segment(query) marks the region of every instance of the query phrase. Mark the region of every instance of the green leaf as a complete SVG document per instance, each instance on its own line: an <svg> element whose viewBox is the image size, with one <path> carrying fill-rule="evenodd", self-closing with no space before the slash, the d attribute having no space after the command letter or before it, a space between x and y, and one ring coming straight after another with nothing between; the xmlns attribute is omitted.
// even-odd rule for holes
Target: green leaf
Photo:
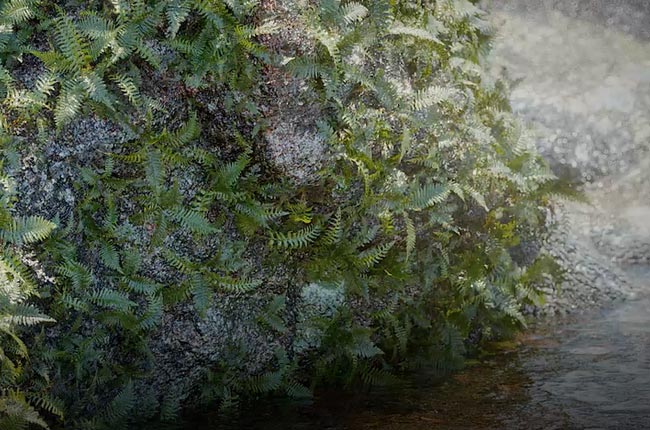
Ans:
<svg viewBox="0 0 650 430"><path fill-rule="evenodd" d="M172 218L182 226L182 227L187 229L194 233L202 235L206 235L217 232L219 230L211 224L202 214L194 210L178 206L170 211Z"/></svg>
<svg viewBox="0 0 650 430"><path fill-rule="evenodd" d="M3 240L10 243L18 245L35 243L46 239L56 227L57 225L39 216L31 216L29 217L16 219L12 220L9 226L4 226L0 230L0 234Z"/></svg>
<svg viewBox="0 0 650 430"><path fill-rule="evenodd" d="M443 203L447 198L451 191L449 187L443 184L426 184L418 189L410 195L408 209L420 211L435 205Z"/></svg>
<svg viewBox="0 0 650 430"><path fill-rule="evenodd" d="M91 300L96 304L100 306L121 311L129 311L129 309L137 305L135 302L131 301L126 293L105 288L100 289L102 290L97 291L91 295Z"/></svg>
<svg viewBox="0 0 650 430"><path fill-rule="evenodd" d="M122 273L122 269L120 263L120 258L119 254L116 249L115 246L105 241L102 241L100 247L99 253L102 261L108 268L115 270Z"/></svg>
<svg viewBox="0 0 650 430"><path fill-rule="evenodd" d="M277 232L271 232L269 242L271 246L281 248L291 248L295 249L299 248L303 248L314 242L317 239L321 232L321 227L318 225L312 225L297 231L291 231L287 233Z"/></svg>

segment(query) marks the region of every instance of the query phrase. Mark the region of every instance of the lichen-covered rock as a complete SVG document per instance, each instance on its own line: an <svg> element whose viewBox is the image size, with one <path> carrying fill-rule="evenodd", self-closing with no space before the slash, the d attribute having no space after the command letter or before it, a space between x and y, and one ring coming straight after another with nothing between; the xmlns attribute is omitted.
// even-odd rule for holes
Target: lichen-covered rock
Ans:
<svg viewBox="0 0 650 430"><path fill-rule="evenodd" d="M306 115L301 118L288 118L274 122L274 126L266 134L267 152L271 163L277 168L296 182L302 184L310 182L317 178L317 173L324 163L328 154L327 144L319 133L315 125L310 123L317 115L310 116Z"/></svg>
<svg viewBox="0 0 650 430"><path fill-rule="evenodd" d="M52 220L58 216L64 219L68 217L77 202L77 193L74 185L80 178L80 169L84 167L101 168L105 155L117 150L121 144L131 138L130 134L114 122L91 115L76 120L57 133L48 130L44 136L29 136L18 141L15 149L19 154L19 163L11 173L16 182L17 191L21 198L17 203L17 209L22 213L43 216Z"/></svg>
<svg viewBox="0 0 650 430"><path fill-rule="evenodd" d="M331 286L311 283L302 288L301 292L299 305L297 309L298 315L296 321L296 335L293 346L295 352L299 354L308 351L312 351L319 347L323 334L321 330L314 326L312 320L316 318L325 319L331 318L335 316L339 308L344 305L345 301L344 293L341 287L335 285Z"/></svg>
<svg viewBox="0 0 650 430"><path fill-rule="evenodd" d="M196 391L196 387L202 385L206 377L205 370L228 366L238 354L244 353L247 358L241 364L240 371L244 374L254 374L260 372L273 357L274 351L279 345L278 340L270 337L257 322L258 316L265 305L265 300L253 297L231 297L221 296L216 298L214 305L209 308L204 316L200 317L191 305L179 305L165 314L152 344L151 352L154 356L150 375L141 382L143 388L152 389L159 396L171 391L182 399Z"/></svg>

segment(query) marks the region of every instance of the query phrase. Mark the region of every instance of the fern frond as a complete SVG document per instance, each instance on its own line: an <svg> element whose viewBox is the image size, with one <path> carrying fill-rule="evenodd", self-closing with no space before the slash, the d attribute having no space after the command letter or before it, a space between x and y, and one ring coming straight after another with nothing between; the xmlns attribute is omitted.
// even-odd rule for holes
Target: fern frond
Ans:
<svg viewBox="0 0 650 430"><path fill-rule="evenodd" d="M389 242L371 248L360 253L357 258L361 266L368 268L372 267L376 265L387 256L388 253L393 246L395 242Z"/></svg>
<svg viewBox="0 0 650 430"><path fill-rule="evenodd" d="M179 418L182 407L182 396L177 393L178 390L172 390L172 393L168 393L164 396L160 406L160 411L159 416L161 421L166 422L171 422L176 420Z"/></svg>
<svg viewBox="0 0 650 430"><path fill-rule="evenodd" d="M64 406L63 402L59 399L50 397L46 395L39 393L30 393L28 397L31 403L36 407L45 411L46 411L52 415L56 416L60 419L64 419Z"/></svg>
<svg viewBox="0 0 650 430"><path fill-rule="evenodd" d="M55 19L52 22L54 29L54 40L61 53L62 53L71 70L79 73L90 60L87 51L88 47L87 43L78 32L76 27L72 20L66 16L63 15Z"/></svg>
<svg viewBox="0 0 650 430"><path fill-rule="evenodd" d="M136 306L136 303L130 300L127 294L123 292L113 290L106 288L104 288L93 293L91 297L92 302L100 306L120 311L127 311L131 308Z"/></svg>
<svg viewBox="0 0 650 430"><path fill-rule="evenodd" d="M388 371L382 369L371 367L364 366L361 371L361 380L368 386L372 387L387 386L396 385L399 381L399 379Z"/></svg>
<svg viewBox="0 0 650 430"><path fill-rule="evenodd" d="M125 386L111 401L101 415L102 417L107 423L116 424L127 418L136 405L137 400L132 382L128 382Z"/></svg>
<svg viewBox="0 0 650 430"><path fill-rule="evenodd" d="M32 305L18 304L14 304L7 308L0 307L0 327L23 326L30 326L43 323L55 322L55 320L44 314L38 309Z"/></svg>
<svg viewBox="0 0 650 430"><path fill-rule="evenodd" d="M16 245L36 243L46 239L56 227L55 224L39 216L31 216L25 218L13 219L9 226L4 226L0 227L0 237L5 241Z"/></svg>
<svg viewBox="0 0 650 430"><path fill-rule="evenodd" d="M314 58L304 56L293 59L287 63L287 67L290 73L294 76L301 79L313 79L319 76L324 70L322 65Z"/></svg>
<svg viewBox="0 0 650 430"><path fill-rule="evenodd" d="M251 160L247 154L243 154L238 157L236 161L223 165L218 171L219 182L224 185L229 189L240 179L241 175L246 167L247 167Z"/></svg>
<svg viewBox="0 0 650 430"><path fill-rule="evenodd" d="M183 124L180 128L167 136L167 140L172 148L180 148L190 143L194 139L198 137L200 133L200 125L197 118L196 113L192 113L189 117L188 121Z"/></svg>
<svg viewBox="0 0 650 430"><path fill-rule="evenodd" d="M399 22L394 22L389 29L389 34L403 36L410 36L419 39L436 43L442 45L443 43L433 34L427 30L415 27L408 26L403 24Z"/></svg>
<svg viewBox="0 0 650 430"><path fill-rule="evenodd" d="M151 330L158 326L162 318L163 310L163 299L161 295L150 295L147 299L148 304L147 308L145 312L140 319L139 324L139 328L146 330Z"/></svg>
<svg viewBox="0 0 650 430"><path fill-rule="evenodd" d="M291 248L296 249L305 247L314 242L320 235L322 228L318 225L312 225L297 231L291 231L287 233L277 232L271 232L269 242L271 246L282 248Z"/></svg>
<svg viewBox="0 0 650 430"><path fill-rule="evenodd" d="M171 217L183 227L192 232L201 235L207 235L218 231L201 213L194 210L178 206L170 210Z"/></svg>
<svg viewBox="0 0 650 430"><path fill-rule="evenodd" d="M414 96L411 102L412 110L418 111L426 109L444 102L452 102L452 104L456 104L455 98L459 96L460 92L453 88L437 86L432 86L426 89L418 91Z"/></svg>
<svg viewBox="0 0 650 430"><path fill-rule="evenodd" d="M332 245L339 242L343 236L343 229L341 209L339 208L336 213L329 221L328 226L323 236L322 242L328 245Z"/></svg>
<svg viewBox="0 0 650 430"><path fill-rule="evenodd" d="M368 9L364 6L357 2L353 1L341 6L341 10L342 20L347 24L351 24L363 20L368 14Z"/></svg>
<svg viewBox="0 0 650 430"><path fill-rule="evenodd" d="M365 331L353 334L354 339L354 343L350 346L348 348L349 353L356 357L361 358L372 358L383 354L383 351L379 348L378 348Z"/></svg>
<svg viewBox="0 0 650 430"><path fill-rule="evenodd" d="M68 294L62 294L59 298L59 302L64 305L68 308L73 309L77 311L87 312L89 310L88 303L84 300L77 297L73 297Z"/></svg>
<svg viewBox="0 0 650 430"><path fill-rule="evenodd" d="M168 5L165 11L166 19L167 17L168 26L166 30L166 34L168 38L173 39L175 38L181 26L188 16L191 11L191 7L190 2L183 0L173 0Z"/></svg>
<svg viewBox="0 0 650 430"><path fill-rule="evenodd" d="M118 252L115 246L103 240L100 245L99 254L102 261L106 267L117 271L122 273L122 269L120 263L120 257Z"/></svg>
<svg viewBox="0 0 650 430"><path fill-rule="evenodd" d="M416 231L415 226L413 221L405 211L403 214L406 230L406 260L408 261L412 253L415 249L416 243Z"/></svg>
<svg viewBox="0 0 650 430"><path fill-rule="evenodd" d="M146 155L145 173L147 181L155 193L160 193L165 179L165 170L160 152L156 150L149 150Z"/></svg>
<svg viewBox="0 0 650 430"><path fill-rule="evenodd" d="M8 23L12 25L16 25L29 20L34 16L34 12L33 7L36 5L37 1L33 0L10 0L5 2L0 11L0 22L4 23Z"/></svg>
<svg viewBox="0 0 650 430"><path fill-rule="evenodd" d="M125 97L135 106L140 106L142 103L142 98L139 90L131 78L122 74L115 74L110 77L117 85L122 92Z"/></svg>
<svg viewBox="0 0 650 430"><path fill-rule="evenodd" d="M411 194L409 200L408 209L419 211L435 205L440 204L446 200L450 193L450 189L449 186L442 184L426 184Z"/></svg>
<svg viewBox="0 0 650 430"><path fill-rule="evenodd" d="M340 36L336 34L331 33L323 29L317 29L313 31L313 35L327 50L335 64L340 63L340 52L338 44L340 40Z"/></svg>
<svg viewBox="0 0 650 430"><path fill-rule="evenodd" d="M125 282L129 290L140 294L153 295L159 291L162 287L162 285L144 277L135 276L130 278Z"/></svg>
<svg viewBox="0 0 650 430"><path fill-rule="evenodd" d="M297 382L293 381L290 381L283 384L285 392L290 398L295 399L312 399L313 395L312 391L307 387Z"/></svg>
<svg viewBox="0 0 650 430"><path fill-rule="evenodd" d="M261 280L253 279L249 279L243 278L239 279L228 277L220 276L217 280L218 286L223 290L230 293L244 293L249 292L257 288L262 282Z"/></svg>
<svg viewBox="0 0 650 430"><path fill-rule="evenodd" d="M190 287L195 309L200 316L204 316L211 305L213 296L213 290L208 285L200 274L196 273L190 278Z"/></svg>
<svg viewBox="0 0 650 430"><path fill-rule="evenodd" d="M268 372L262 375L250 377L246 382L246 387L253 393L258 394L262 394L271 392L279 389L282 385L282 372Z"/></svg>
<svg viewBox="0 0 650 430"><path fill-rule="evenodd" d="M63 83L60 95L57 99L54 114L56 126L59 128L68 123L78 114L81 109L82 103L85 98L85 93L84 89L79 82L72 80Z"/></svg>
<svg viewBox="0 0 650 430"><path fill-rule="evenodd" d="M9 391L8 395L0 396L0 424L6 425L8 429L14 428L18 430L22 430L32 427L29 425L37 426L44 429L49 429L48 425L40 415L32 406L27 403L23 394L18 391Z"/></svg>
<svg viewBox="0 0 650 430"><path fill-rule="evenodd" d="M194 273L196 269L196 265L188 259L183 257L172 251L168 249L164 249L163 255L166 261L171 264L174 268L180 272L185 274L189 274Z"/></svg>
<svg viewBox="0 0 650 430"><path fill-rule="evenodd" d="M468 193L473 199L476 203L480 205L484 210L488 211L489 209L487 206L484 196L471 186L469 185L464 185L463 187L464 191Z"/></svg>

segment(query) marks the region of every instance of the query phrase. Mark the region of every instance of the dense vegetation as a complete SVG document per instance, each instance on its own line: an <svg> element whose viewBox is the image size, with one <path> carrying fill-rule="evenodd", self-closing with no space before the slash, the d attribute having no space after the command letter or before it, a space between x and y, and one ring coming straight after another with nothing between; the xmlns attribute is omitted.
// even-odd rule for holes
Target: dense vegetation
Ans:
<svg viewBox="0 0 650 430"><path fill-rule="evenodd" d="M286 37L287 16L273 16L273 2L250 0L143 0L77 1L0 0L0 146L3 158L0 218L0 425L3 429L67 425L73 428L112 428L142 419L174 420L185 405L203 403L227 409L236 406L238 399L269 393L305 397L322 384L382 384L412 366L427 365L444 372L457 368L479 340L500 337L526 324L521 306L540 302L535 283L554 266L545 256L516 264L511 255L523 235L540 231L553 179L510 112L505 83L492 79L482 67L492 33L481 12L467 0L277 1L295 12L303 26L297 41ZM241 303L255 312L241 311L274 351L262 360L224 332L222 354L199 371L200 378L178 391L146 383L158 359L152 346L165 332L164 321L191 307L197 322L224 303ZM68 211L31 209L22 161L70 135L77 120L91 117L122 126L125 138L110 153L97 149L88 165L74 165L74 201ZM265 147L274 126L266 106L284 95L281 85L287 80L300 88L300 102L315 106L313 141L323 145L322 161L306 180L298 180L274 164Z"/></svg>

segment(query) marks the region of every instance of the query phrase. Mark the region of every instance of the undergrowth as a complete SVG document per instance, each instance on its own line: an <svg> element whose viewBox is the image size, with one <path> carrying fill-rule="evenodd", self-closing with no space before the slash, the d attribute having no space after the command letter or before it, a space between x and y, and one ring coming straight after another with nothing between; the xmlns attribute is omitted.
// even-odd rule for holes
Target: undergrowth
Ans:
<svg viewBox="0 0 650 430"><path fill-rule="evenodd" d="M556 271L554 261L543 256L523 268L513 261L510 250L519 244L521 232L541 232L548 198L559 188L509 109L506 84L488 76L482 66L492 35L483 13L467 0L412 1L380 0L359 1L319 0L299 9L305 38L313 49L297 49L294 56L279 53L269 41L283 31L281 17L262 19L258 0L114 0L107 2L0 0L0 121L3 164L0 216L0 337L0 427L9 429L30 427L115 428L145 419L175 420L188 402L217 405L224 411L236 407L238 400L273 393L304 399L321 385L389 384L400 371L426 365L444 373L460 368L477 333L484 339L500 338L526 325L521 306L543 301L535 286L541 278ZM163 318L188 303L200 319L226 297L249 297L263 304L250 322L275 341L273 357L251 374L246 346L227 345L228 353L203 371L203 382L182 392L151 392L141 388L155 362L150 346L160 334ZM23 197L15 189L24 139L45 143L80 117L92 115L121 124L132 136L113 153L97 154L95 165L79 166L72 211L49 221L37 214L17 214L13 204ZM257 106L269 91L265 78L272 72L304 83L319 106L318 138L327 144L327 161L308 184L295 183L266 160L264 130L268 120ZM157 96L152 76L177 89L183 106L172 111ZM219 125L219 136L200 95L213 95L228 122ZM316 313L307 309L305 293L314 292ZM34 76L26 80L20 73L26 66ZM281 286L274 274L284 269Z"/></svg>

